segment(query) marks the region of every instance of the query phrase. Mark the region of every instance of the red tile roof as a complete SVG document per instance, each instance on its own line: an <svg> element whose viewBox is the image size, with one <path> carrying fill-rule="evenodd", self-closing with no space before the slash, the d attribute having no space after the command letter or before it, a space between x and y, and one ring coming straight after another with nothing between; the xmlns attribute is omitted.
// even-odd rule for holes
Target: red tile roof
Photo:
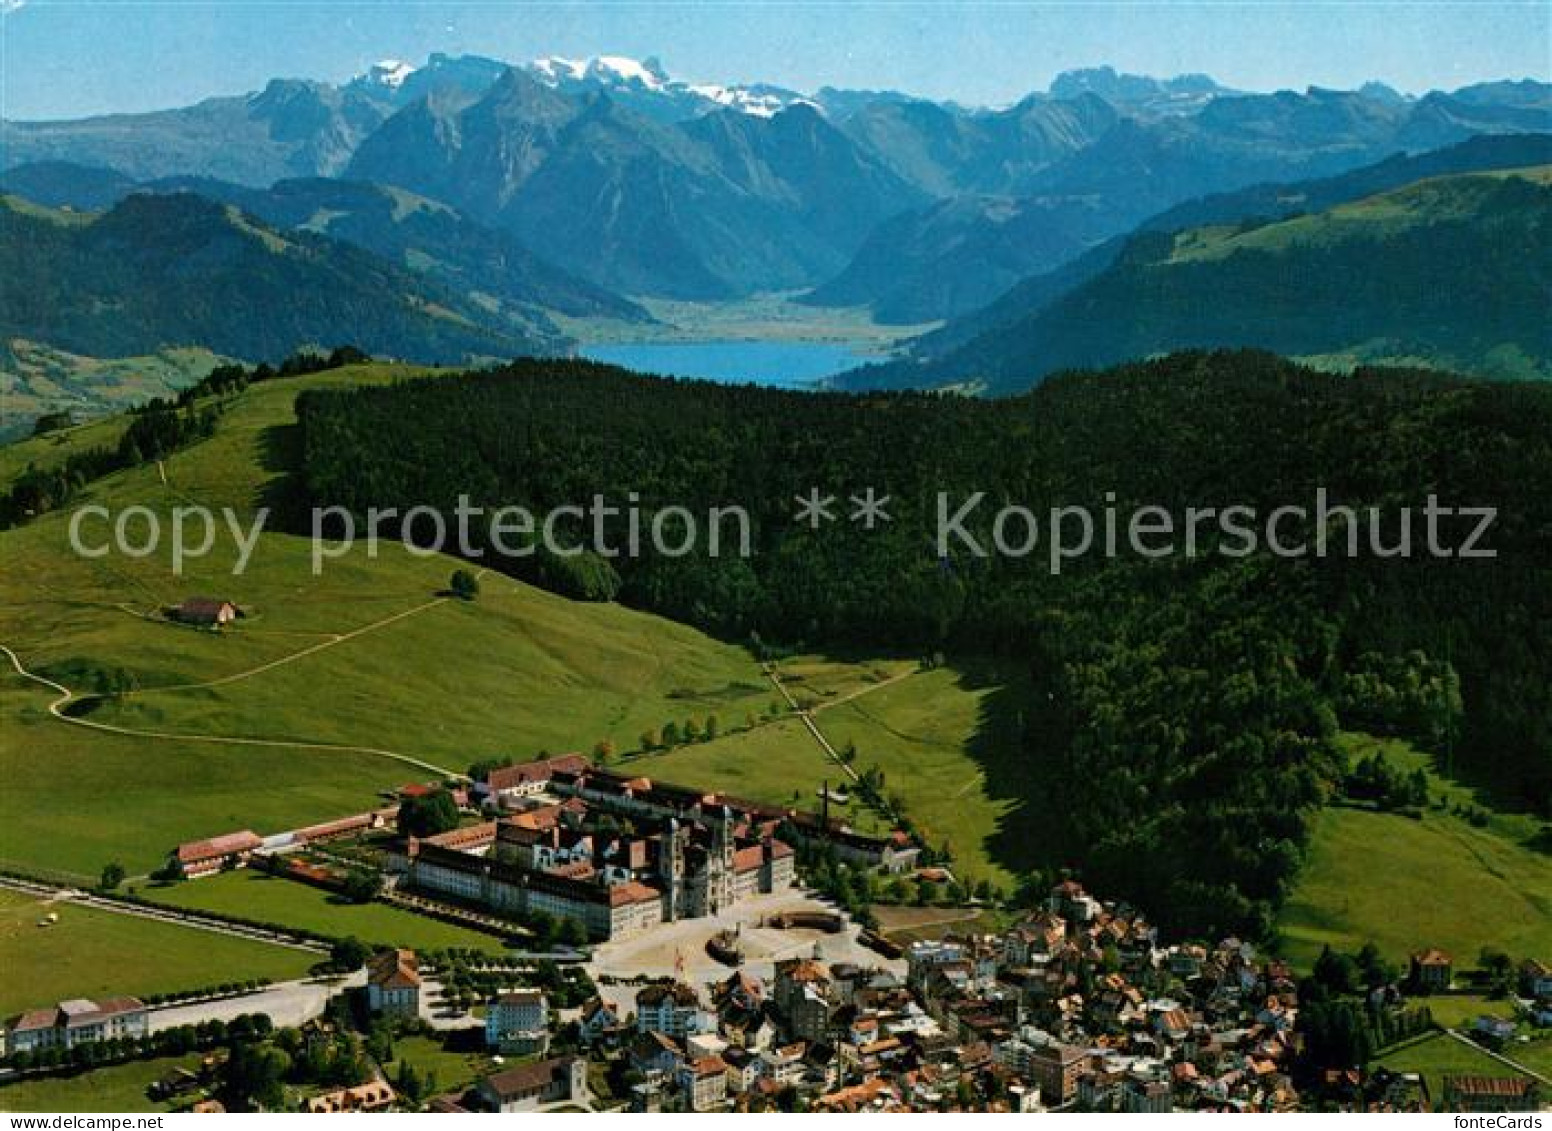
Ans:
<svg viewBox="0 0 1552 1131"><path fill-rule="evenodd" d="M1446 1076L1443 1081L1444 1092L1481 1097L1510 1098L1521 1098L1529 1093L1533 1085L1531 1079L1519 1077Z"/></svg>
<svg viewBox="0 0 1552 1131"><path fill-rule="evenodd" d="M177 846L176 855L180 862L191 863L253 850L262 845L263 839L249 829L188 843Z"/></svg>
<svg viewBox="0 0 1552 1131"><path fill-rule="evenodd" d="M581 754L574 753L548 759L542 759L492 770L487 777L487 785L492 792L501 792L540 782L548 782L557 771L575 773L584 772L591 763Z"/></svg>
<svg viewBox="0 0 1552 1131"><path fill-rule="evenodd" d="M400 949L380 951L368 962L368 983L384 989L400 989L417 987L421 984L416 956L412 950Z"/></svg>
<svg viewBox="0 0 1552 1131"><path fill-rule="evenodd" d="M637 881L631 881L609 888L609 902L611 906L620 906L657 900L661 899L661 893L655 889Z"/></svg>

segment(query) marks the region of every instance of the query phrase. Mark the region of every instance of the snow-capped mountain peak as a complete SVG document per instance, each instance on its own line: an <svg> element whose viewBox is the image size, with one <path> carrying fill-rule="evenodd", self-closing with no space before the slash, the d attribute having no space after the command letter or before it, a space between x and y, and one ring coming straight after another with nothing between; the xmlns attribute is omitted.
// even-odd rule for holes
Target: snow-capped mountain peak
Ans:
<svg viewBox="0 0 1552 1131"><path fill-rule="evenodd" d="M602 55L583 59L549 56L531 62L525 68L542 83L566 91L600 91L630 100L636 108L660 118L690 118L723 108L762 117L771 117L788 106L809 100L794 92L766 85L742 86L707 83L690 83L672 78L655 57L640 61L620 55Z"/></svg>
<svg viewBox="0 0 1552 1131"><path fill-rule="evenodd" d="M590 82L602 85L629 85L657 91L671 84L669 78L655 58L642 62L625 56L603 55L582 59L574 59L558 56L549 56L533 61L528 68L537 77L552 84Z"/></svg>
<svg viewBox="0 0 1552 1131"><path fill-rule="evenodd" d="M395 59L382 59L370 67L363 77L367 82L377 84L392 90L398 90L407 79L419 69L415 65Z"/></svg>

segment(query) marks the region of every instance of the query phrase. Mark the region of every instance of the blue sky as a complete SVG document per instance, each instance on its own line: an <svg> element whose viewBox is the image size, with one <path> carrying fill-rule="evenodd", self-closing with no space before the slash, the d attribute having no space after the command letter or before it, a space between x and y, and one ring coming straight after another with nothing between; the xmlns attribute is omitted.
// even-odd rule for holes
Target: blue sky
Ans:
<svg viewBox="0 0 1552 1131"><path fill-rule="evenodd" d="M978 104L1004 104L1045 85L1061 70L1104 63L1142 73L1208 72L1229 85L1250 89L1351 87L1373 77L1408 91L1449 88L1488 78L1552 76L1552 3L1487 0L1156 0L975 3L801 0L780 3L629 0L434 2L367 0L0 0L0 89L5 117L26 119L157 108L255 89L275 75L342 81L383 56L419 61L432 51L484 54L519 62L542 54L659 56L674 75L702 81L771 81L805 90L824 85L891 88Z"/></svg>

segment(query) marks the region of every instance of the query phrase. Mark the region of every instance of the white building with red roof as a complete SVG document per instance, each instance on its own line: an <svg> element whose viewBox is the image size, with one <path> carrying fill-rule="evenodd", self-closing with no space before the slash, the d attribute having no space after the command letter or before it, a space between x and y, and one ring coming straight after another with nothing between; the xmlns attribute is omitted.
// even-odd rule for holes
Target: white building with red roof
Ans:
<svg viewBox="0 0 1552 1131"><path fill-rule="evenodd" d="M31 1010L12 1018L6 1023L4 1052L7 1056L22 1052L34 1052L50 1048L72 1048L83 1044L111 1039L144 1037L148 1031L148 1010L140 1000L131 996L98 1000L72 999L58 1003L55 1007Z"/></svg>

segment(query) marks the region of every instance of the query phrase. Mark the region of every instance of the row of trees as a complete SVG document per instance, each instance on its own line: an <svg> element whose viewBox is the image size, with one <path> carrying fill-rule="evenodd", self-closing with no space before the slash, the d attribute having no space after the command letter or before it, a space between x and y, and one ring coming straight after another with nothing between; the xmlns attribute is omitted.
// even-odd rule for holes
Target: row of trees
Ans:
<svg viewBox="0 0 1552 1131"><path fill-rule="evenodd" d="M7 1065L19 1072L65 1068L87 1068L122 1062L128 1060L180 1056L221 1046L235 1040L247 1040L266 1035L273 1030L271 1019L266 1014L241 1014L228 1021L214 1020L160 1030L142 1038L121 1037L78 1044L68 1049L56 1046L35 1051L17 1051L6 1059Z"/></svg>
<svg viewBox="0 0 1552 1131"><path fill-rule="evenodd" d="M0 529L66 506L86 485L109 474L155 461L212 434L221 413L217 406L200 402L240 392L251 384L276 378L317 372L370 360L363 352L345 345L325 355L304 352L292 355L273 367L265 362L251 369L224 363L172 399L156 398L133 409L127 429L114 446L97 446L69 456L57 466L46 468L30 465L0 498ZM69 414L39 418L53 426L48 431L70 425Z"/></svg>
<svg viewBox="0 0 1552 1131"><path fill-rule="evenodd" d="M0 527L8 527L68 505L87 484L106 475L154 461L213 433L218 415L214 407L198 408L191 404L182 407L158 398L137 411L117 445L91 448L71 455L55 467L41 468L31 463L0 499Z"/></svg>

